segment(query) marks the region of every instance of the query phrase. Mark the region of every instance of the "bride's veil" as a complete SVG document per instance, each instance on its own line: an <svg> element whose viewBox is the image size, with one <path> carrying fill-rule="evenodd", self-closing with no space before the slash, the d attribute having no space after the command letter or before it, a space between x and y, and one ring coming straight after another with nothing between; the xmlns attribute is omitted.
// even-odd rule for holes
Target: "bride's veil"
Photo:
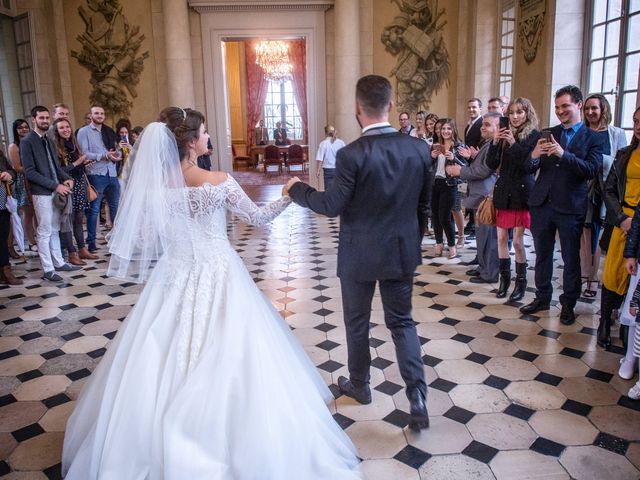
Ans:
<svg viewBox="0 0 640 480"><path fill-rule="evenodd" d="M188 205L185 181L181 170L178 149L174 135L163 122L153 122L146 127L137 142L138 148L112 230L108 238L108 245L111 255L107 275L142 283L147 280L155 263L168 249L170 245L180 241L179 235L183 235L182 239L188 244L188 214L185 209Z"/></svg>

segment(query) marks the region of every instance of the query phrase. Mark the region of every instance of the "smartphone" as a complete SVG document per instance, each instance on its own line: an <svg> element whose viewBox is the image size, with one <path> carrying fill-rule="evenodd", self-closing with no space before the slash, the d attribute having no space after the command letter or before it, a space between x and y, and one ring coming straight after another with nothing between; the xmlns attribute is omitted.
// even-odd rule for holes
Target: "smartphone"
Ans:
<svg viewBox="0 0 640 480"><path fill-rule="evenodd" d="M499 127L500 129L509 128L509 118L504 116L501 116L499 119Z"/></svg>
<svg viewBox="0 0 640 480"><path fill-rule="evenodd" d="M545 140L546 142L550 142L551 140L551 132L549 129L545 129L541 131L541 138Z"/></svg>

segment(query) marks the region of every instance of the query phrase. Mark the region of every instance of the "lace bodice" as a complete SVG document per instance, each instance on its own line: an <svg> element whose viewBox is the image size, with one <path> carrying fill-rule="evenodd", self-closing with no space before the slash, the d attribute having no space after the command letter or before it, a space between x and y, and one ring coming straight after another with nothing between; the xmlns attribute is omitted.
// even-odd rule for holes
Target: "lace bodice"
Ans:
<svg viewBox="0 0 640 480"><path fill-rule="evenodd" d="M189 209L195 231L194 236L197 243L201 239L205 244L207 240L227 240L226 217L226 210L238 216L242 221L255 226L261 226L271 221L285 209L292 202L287 196L263 206L257 206L246 194L233 177L229 176L226 180L217 185L205 184L198 187L189 187L188 192Z"/></svg>

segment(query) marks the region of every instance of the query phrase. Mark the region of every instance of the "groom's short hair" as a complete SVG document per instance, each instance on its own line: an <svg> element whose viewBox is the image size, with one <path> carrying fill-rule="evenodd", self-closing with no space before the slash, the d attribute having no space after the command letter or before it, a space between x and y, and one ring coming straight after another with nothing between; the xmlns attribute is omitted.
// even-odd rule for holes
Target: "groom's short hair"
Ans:
<svg viewBox="0 0 640 480"><path fill-rule="evenodd" d="M390 82L384 77L377 75L367 75L359 79L356 86L356 99L367 116L372 117L376 117L385 112L386 112L391 100L391 96L392 88Z"/></svg>

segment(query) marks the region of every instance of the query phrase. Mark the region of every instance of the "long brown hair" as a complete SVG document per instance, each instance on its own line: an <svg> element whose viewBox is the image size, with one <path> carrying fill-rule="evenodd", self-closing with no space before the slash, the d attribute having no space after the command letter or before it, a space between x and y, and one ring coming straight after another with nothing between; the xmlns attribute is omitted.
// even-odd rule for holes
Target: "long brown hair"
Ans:
<svg viewBox="0 0 640 480"><path fill-rule="evenodd" d="M597 131L601 131L607 129L608 125L611 123L612 117L610 104L604 95L597 93L593 94L586 98L583 105L583 110L585 110L587 102L591 99L596 99L599 103L601 115L597 125L593 126L589 124L588 118L584 114L584 122L586 126L593 129Z"/></svg>
<svg viewBox="0 0 640 480"><path fill-rule="evenodd" d="M53 123L54 134L56 147L61 160L62 166L66 166L70 160L70 154L74 152L78 152L78 157L82 155L82 152L80 148L76 138L70 121L66 118L57 118ZM64 145L64 140L59 134L57 125L63 122L67 122L71 130L71 135L70 139L74 147L74 151L68 153Z"/></svg>
<svg viewBox="0 0 640 480"><path fill-rule="evenodd" d="M535 110L530 100L522 97L518 97L510 102L507 109L507 115L509 115L511 108L517 106L521 107L526 113L526 121L514 131L514 136L518 141L522 141L528 138L533 131L538 129L538 118Z"/></svg>

